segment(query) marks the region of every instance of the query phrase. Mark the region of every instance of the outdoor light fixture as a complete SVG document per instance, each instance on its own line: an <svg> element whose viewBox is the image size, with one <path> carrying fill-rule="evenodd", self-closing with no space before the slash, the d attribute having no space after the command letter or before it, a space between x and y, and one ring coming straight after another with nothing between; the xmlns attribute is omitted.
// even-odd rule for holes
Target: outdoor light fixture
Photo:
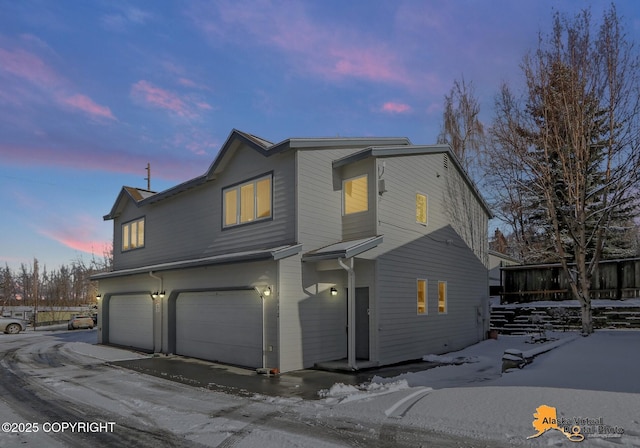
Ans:
<svg viewBox="0 0 640 448"><path fill-rule="evenodd" d="M160 292L158 296L160 297L158 298L164 298L165 296L165 292L164 290Z"/></svg>
<svg viewBox="0 0 640 448"><path fill-rule="evenodd" d="M96 299L96 300L100 300L102 298L101 294L97 294Z"/></svg>
<svg viewBox="0 0 640 448"><path fill-rule="evenodd" d="M159 293L160 292L156 291L151 294L151 295L153 299L155 299L159 297Z"/></svg>
<svg viewBox="0 0 640 448"><path fill-rule="evenodd" d="M272 288L268 287L263 291L263 295L266 297L270 296L271 294L271 289Z"/></svg>
<svg viewBox="0 0 640 448"><path fill-rule="evenodd" d="M335 287L331 287L333 288L330 288L330 292L331 296L337 296L338 292L336 288Z"/></svg>

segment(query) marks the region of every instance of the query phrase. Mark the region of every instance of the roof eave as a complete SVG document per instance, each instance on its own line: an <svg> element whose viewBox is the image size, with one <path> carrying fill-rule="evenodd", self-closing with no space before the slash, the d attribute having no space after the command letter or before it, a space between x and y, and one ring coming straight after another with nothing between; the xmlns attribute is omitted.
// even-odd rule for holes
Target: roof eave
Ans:
<svg viewBox="0 0 640 448"><path fill-rule="evenodd" d="M141 267L101 273L90 276L91 280L97 280L141 274L151 272L159 272L171 270L193 268L221 264L256 261L266 260L270 259L276 261L296 254L301 251L302 245L298 244L254 251L240 252L196 259L187 260L149 265Z"/></svg>

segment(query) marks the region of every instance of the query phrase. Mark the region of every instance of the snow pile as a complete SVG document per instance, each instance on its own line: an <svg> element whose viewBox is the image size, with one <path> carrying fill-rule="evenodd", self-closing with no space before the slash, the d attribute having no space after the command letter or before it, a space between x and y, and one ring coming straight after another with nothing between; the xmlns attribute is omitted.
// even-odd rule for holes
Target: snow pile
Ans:
<svg viewBox="0 0 640 448"><path fill-rule="evenodd" d="M383 384L378 382L364 383L358 386L350 385L346 385L342 383L336 383L329 389L323 389L318 392L319 398L324 398L327 404L343 403L370 398L410 388L406 380L397 380Z"/></svg>

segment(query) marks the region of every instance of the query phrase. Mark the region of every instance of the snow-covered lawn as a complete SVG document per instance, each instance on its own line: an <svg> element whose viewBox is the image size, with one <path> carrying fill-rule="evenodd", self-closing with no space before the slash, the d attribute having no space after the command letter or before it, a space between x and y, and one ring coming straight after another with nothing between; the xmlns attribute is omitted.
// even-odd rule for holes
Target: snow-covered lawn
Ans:
<svg viewBox="0 0 640 448"><path fill-rule="evenodd" d="M359 391L340 384L325 392L326 402L358 415L381 415L398 418L410 426L484 439L507 441L513 445L550 446L572 444L560 431L551 430L533 439L526 439L536 433L532 425L535 410L543 404L557 409L557 417L575 422L575 418L598 419L598 425L581 425L585 439L580 446L640 446L640 331L599 331L586 338L580 337L573 333L553 333L558 338L568 338L567 343L539 356L522 370L514 369L501 375L501 356L506 348L515 348L524 351L535 349L526 336L500 336L498 340L488 340L444 357L432 356L428 358L453 363L421 372L404 374L394 378L374 378L374 384L363 386ZM605 432L620 430L624 432L617 438ZM391 394L382 395L385 386Z"/></svg>

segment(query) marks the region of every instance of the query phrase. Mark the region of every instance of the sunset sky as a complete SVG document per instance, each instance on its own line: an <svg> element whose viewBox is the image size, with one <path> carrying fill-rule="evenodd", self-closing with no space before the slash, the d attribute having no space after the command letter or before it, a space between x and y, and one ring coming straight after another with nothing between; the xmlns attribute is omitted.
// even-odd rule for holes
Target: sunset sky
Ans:
<svg viewBox="0 0 640 448"><path fill-rule="evenodd" d="M528 1L336 0L310 1L230 1L0 0L0 267L32 263L34 258L51 270L79 258L90 260L92 252L99 258L112 238L112 221L102 221L123 185L146 188L146 164L151 163L151 189L160 191L204 173L233 127L275 142L291 137L354 136L403 136L418 144L434 144L440 127L443 99L457 77L472 82L483 107L483 121L490 124L494 96L504 80L516 88L522 81L519 65L526 51L536 47L539 31L548 31L554 10L573 14L590 5L596 21L611 1L532 0ZM614 1L630 39L640 45L640 1Z"/></svg>

